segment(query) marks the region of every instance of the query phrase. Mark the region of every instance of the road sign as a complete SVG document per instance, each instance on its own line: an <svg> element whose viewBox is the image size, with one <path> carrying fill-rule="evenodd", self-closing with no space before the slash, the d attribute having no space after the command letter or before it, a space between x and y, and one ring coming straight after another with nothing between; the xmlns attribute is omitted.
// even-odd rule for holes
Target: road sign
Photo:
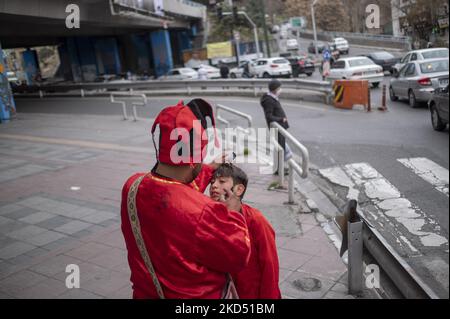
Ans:
<svg viewBox="0 0 450 319"><path fill-rule="evenodd" d="M293 17L290 19L290 23L292 28L305 28L307 24L307 22L306 18L302 16L303 17Z"/></svg>

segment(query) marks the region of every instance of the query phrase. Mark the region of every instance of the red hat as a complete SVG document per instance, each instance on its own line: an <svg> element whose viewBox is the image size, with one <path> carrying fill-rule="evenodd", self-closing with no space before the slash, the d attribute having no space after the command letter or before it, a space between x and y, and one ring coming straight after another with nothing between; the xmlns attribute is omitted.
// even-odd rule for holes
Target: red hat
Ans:
<svg viewBox="0 0 450 319"><path fill-rule="evenodd" d="M163 109L156 118L151 130L154 143L156 149L156 144L154 140L154 133L158 125L160 129L159 138L159 148L157 148L157 160L162 163L172 165L186 165L194 163L201 163L206 155L206 147L208 140L202 138L205 131L208 127L206 118L210 116L212 127L214 130L215 144L218 145L217 136L215 130L215 123L212 106L203 99L194 99L185 106L182 100L175 106L170 106Z"/></svg>

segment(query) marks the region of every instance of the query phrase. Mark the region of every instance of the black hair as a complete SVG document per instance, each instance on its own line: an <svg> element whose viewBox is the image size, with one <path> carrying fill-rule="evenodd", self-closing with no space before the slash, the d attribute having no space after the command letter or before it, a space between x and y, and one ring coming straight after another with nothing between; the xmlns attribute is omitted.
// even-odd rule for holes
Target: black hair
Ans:
<svg viewBox="0 0 450 319"><path fill-rule="evenodd" d="M230 163L222 163L216 170L213 175L212 180L213 181L218 178L223 177L231 177L233 180L233 186L235 186L239 184L242 184L245 188L243 192L240 197L241 199L242 200L247 189L248 181L248 177L246 173L241 169L235 165L234 165Z"/></svg>

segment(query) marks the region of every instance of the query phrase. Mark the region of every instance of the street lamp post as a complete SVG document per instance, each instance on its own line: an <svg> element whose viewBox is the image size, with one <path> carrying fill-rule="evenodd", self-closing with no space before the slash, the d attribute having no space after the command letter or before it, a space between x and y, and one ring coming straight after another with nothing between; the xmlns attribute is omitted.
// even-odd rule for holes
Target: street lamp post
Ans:
<svg viewBox="0 0 450 319"><path fill-rule="evenodd" d="M244 15L248 21L251 25L253 29L254 37L256 45L256 50L259 58L261 52L260 50L258 32L257 27L256 25L247 14L245 11L238 11L239 16L240 15ZM223 15L225 16L229 15L232 15L232 13L230 12L224 12Z"/></svg>
<svg viewBox="0 0 450 319"><path fill-rule="evenodd" d="M315 53L316 57L318 54L317 39L317 35L315 19L315 14L314 7L318 0L314 0L312 3L311 8L311 12L313 28L314 39Z"/></svg>

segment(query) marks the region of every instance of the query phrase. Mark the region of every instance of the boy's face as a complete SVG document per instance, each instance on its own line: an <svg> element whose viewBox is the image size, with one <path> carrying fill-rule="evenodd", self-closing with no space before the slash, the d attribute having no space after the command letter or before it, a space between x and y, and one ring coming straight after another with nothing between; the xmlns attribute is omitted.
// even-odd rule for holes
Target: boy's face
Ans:
<svg viewBox="0 0 450 319"><path fill-rule="evenodd" d="M231 177L216 177L218 178L214 178L211 180L210 191L209 189L211 199L215 200L216 201L222 201L225 199L225 195L226 193L225 189L232 190L233 192L233 178Z"/></svg>

